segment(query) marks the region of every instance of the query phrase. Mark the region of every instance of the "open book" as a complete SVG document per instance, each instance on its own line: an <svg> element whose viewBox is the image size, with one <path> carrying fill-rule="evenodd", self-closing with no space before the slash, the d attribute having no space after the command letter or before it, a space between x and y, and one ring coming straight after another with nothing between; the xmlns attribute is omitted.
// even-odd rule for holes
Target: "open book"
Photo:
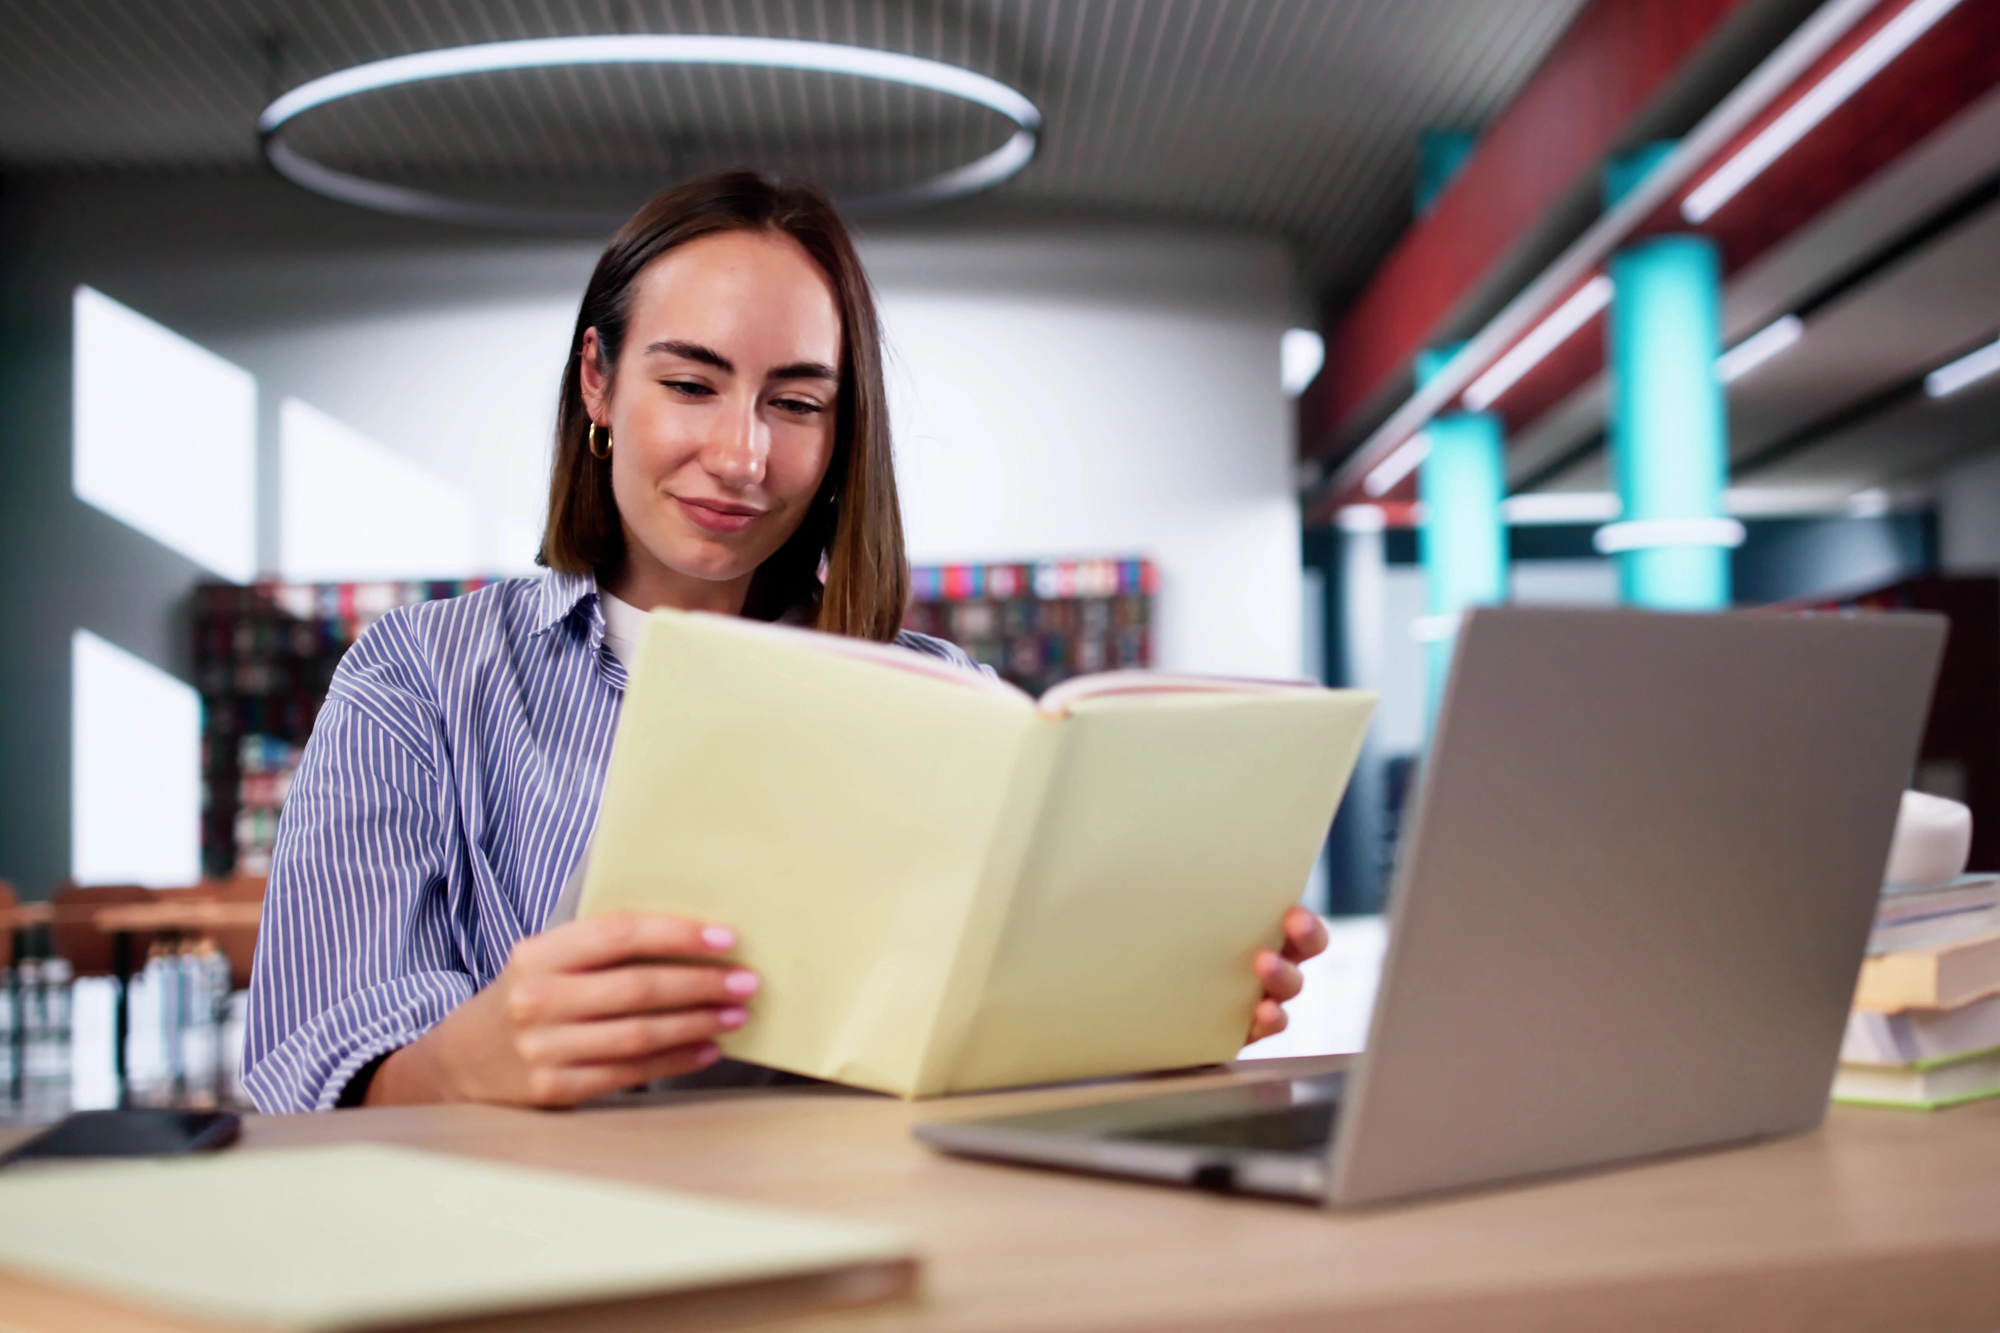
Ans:
<svg viewBox="0 0 2000 1333"><path fill-rule="evenodd" d="M720 1043L736 1059L910 1097L1187 1066L1229 1059L1241 1046L1260 987L1250 963L1256 949L1279 945L1282 912L1299 897L1362 744L1375 696L1308 685L1120 672L1069 680L1037 701L1012 686L894 647L712 615L657 611L650 616L620 720L578 914L634 909L686 915L734 927L740 960L764 978L747 1025Z"/></svg>

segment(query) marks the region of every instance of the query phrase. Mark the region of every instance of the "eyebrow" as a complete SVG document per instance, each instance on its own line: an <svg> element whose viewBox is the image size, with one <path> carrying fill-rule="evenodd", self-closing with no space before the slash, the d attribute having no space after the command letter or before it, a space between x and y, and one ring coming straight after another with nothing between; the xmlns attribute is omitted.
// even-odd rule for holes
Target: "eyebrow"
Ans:
<svg viewBox="0 0 2000 1333"><path fill-rule="evenodd" d="M679 340L665 340L648 344L647 354L660 353L677 356L714 367L726 373L736 373L734 364L717 351L701 344ZM773 380L818 379L838 383L839 371L823 362L797 362L774 369L767 378Z"/></svg>

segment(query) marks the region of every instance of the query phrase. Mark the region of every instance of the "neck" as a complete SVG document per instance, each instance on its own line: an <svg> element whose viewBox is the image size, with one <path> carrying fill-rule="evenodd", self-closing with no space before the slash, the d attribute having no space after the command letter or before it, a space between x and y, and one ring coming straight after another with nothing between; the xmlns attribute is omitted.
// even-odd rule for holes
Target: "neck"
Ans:
<svg viewBox="0 0 2000 1333"><path fill-rule="evenodd" d="M601 586L612 595L644 612L662 608L740 615L746 600L752 574L724 582L691 577L666 567L639 550L628 544L628 555L617 568L607 573Z"/></svg>

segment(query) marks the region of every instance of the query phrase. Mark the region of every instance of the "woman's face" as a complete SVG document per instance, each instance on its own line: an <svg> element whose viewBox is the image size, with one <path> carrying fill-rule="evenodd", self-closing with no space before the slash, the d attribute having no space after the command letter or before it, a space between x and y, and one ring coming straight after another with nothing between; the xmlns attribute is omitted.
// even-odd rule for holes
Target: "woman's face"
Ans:
<svg viewBox="0 0 2000 1333"><path fill-rule="evenodd" d="M629 546L626 566L612 575L611 591L642 604L738 611L753 572L796 531L820 486L832 454L843 331L834 292L824 273L797 242L782 233L726 232L679 246L645 268L634 286L626 340L612 378L603 375L595 329L586 332L581 369L583 399L593 421L611 431L611 483Z"/></svg>

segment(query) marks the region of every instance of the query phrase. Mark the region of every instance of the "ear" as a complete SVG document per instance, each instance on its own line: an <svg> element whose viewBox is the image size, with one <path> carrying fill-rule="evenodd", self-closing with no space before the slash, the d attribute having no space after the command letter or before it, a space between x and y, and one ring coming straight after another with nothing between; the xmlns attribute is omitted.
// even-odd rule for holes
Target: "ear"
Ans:
<svg viewBox="0 0 2000 1333"><path fill-rule="evenodd" d="M592 421L603 425L608 413L609 380L602 362L602 349L595 326L585 330L579 355L580 387L583 404Z"/></svg>

